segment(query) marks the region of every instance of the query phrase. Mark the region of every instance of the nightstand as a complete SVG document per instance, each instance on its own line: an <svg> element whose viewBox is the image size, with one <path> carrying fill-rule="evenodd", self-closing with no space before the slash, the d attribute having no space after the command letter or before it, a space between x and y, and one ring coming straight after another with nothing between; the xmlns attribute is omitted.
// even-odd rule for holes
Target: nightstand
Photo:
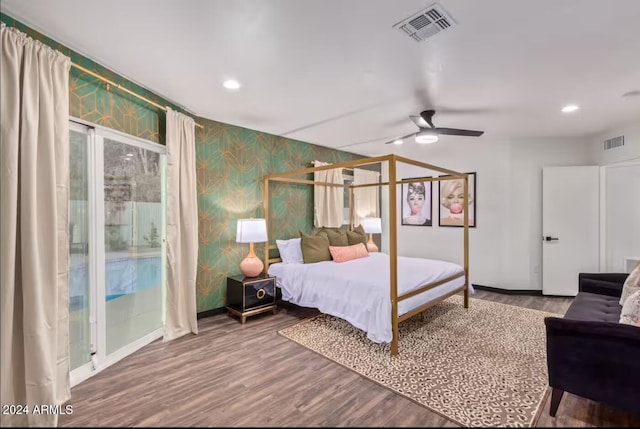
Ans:
<svg viewBox="0 0 640 429"><path fill-rule="evenodd" d="M245 323L246 317L268 311L272 311L276 315L276 279L275 277L262 274L256 277L245 277L241 274L227 277L226 307L229 313L240 317L241 323Z"/></svg>

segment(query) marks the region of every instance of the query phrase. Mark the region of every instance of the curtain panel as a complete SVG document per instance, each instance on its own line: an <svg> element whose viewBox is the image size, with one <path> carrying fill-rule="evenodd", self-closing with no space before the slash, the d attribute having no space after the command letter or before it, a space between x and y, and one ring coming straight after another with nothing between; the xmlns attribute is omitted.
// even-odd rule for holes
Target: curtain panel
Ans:
<svg viewBox="0 0 640 429"><path fill-rule="evenodd" d="M341 226L343 222L342 215L343 208L344 188L340 187L318 185L314 185L314 227L325 227L336 228ZM342 169L333 169L314 172L314 181L329 183L343 184ZM314 167L330 165L332 164L319 161L313 161Z"/></svg>
<svg viewBox="0 0 640 429"><path fill-rule="evenodd" d="M195 146L195 121L188 116L175 111L167 107L166 141L167 151L167 190L167 217L166 223L167 249L166 316L164 341L168 341L190 333L198 334L197 321L196 284L198 249L198 218Z"/></svg>
<svg viewBox="0 0 640 429"><path fill-rule="evenodd" d="M357 226L362 224L362 220L366 217L379 217L379 204L380 187L367 187L365 188L354 188L353 216L353 225ZM379 182L380 173L355 167L354 172L354 185L366 184Z"/></svg>
<svg viewBox="0 0 640 429"><path fill-rule="evenodd" d="M1 46L0 77L0 136L1 142L0 203L0 318L0 372L2 405L28 405L32 411L34 405L61 405L70 398L68 268L69 264L68 217L69 191L69 58L3 23L0 29ZM1 413L1 426L56 426L58 418L55 414L27 414L15 415Z"/></svg>

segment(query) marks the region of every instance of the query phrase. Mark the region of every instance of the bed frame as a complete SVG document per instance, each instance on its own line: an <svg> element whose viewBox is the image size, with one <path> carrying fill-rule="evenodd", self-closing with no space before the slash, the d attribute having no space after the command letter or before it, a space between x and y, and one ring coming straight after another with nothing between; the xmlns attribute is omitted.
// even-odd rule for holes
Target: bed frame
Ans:
<svg viewBox="0 0 640 429"><path fill-rule="evenodd" d="M390 349L392 355L398 355L399 323L421 312L427 308L459 292L464 291L464 308L469 308L469 237L468 198L464 198L464 223L463 230L464 252L464 272L433 283L428 284L398 297L397 286L397 204L393 203L397 201L397 185L428 181L437 182L443 180L464 179L464 195L468 195L468 178L466 174L391 154L382 156L361 159L324 166L305 168L288 172L272 174L264 177L264 215L266 220L267 232L269 237L269 185L271 181L315 185L342 187L350 189L349 197L350 213L350 229L353 230L353 192L355 188L374 186L378 187L389 186L389 246L391 317L393 336ZM386 161L388 168L388 181L376 183L357 185L349 185L320 182L294 177L320 171L341 168L349 168L366 165L378 164L382 167ZM425 304L401 316L398 316L398 302L404 300L457 278L463 275L466 277L464 285L439 298ZM446 178L437 177L401 180L397 179L397 163L404 163L447 174ZM281 258L270 258L270 250L278 249L276 245L266 245L264 253L264 272L267 273L270 263L281 262Z"/></svg>

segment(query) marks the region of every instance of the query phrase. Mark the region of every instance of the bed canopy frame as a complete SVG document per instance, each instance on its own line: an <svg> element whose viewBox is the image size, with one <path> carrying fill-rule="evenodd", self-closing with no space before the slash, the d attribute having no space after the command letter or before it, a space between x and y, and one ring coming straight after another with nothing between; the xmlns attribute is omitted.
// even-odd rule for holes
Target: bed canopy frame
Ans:
<svg viewBox="0 0 640 429"><path fill-rule="evenodd" d="M464 291L464 308L469 308L469 239L468 198L464 198L464 223L463 227L464 257L464 271L444 279L424 285L419 288L399 296L397 278L398 273L397 234L397 203L390 202L397 202L397 185L424 181L438 182L444 180L464 179L464 195L468 195L468 175L441 167L391 154L380 156L360 159L323 166L305 168L287 172L272 174L264 177L264 214L266 222L268 237L270 228L269 197L269 185L271 181L280 182L349 188L349 209L350 213L349 228L353 231L353 192L356 188L376 186L377 187L388 186L389 192L389 242L390 288L392 332L393 336L390 348L392 356L398 354L399 331L398 327L399 323L423 311L427 308L459 292ZM357 185L350 185L321 182L293 177L325 170L350 168L367 165L378 164L382 167L384 162L388 162L388 181ZM398 302L404 300L462 276L466 276L464 285L399 317L398 315ZM397 163L402 163L440 172L449 175L448 177L437 177L397 180ZM264 272L267 273L270 264L281 261L279 257L270 258L270 251L278 248L275 244L266 244L264 254Z"/></svg>

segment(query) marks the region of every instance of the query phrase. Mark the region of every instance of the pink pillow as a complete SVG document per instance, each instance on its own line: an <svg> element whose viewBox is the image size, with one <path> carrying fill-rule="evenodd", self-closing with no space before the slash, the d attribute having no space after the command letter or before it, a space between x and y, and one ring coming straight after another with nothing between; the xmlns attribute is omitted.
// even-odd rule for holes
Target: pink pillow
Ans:
<svg viewBox="0 0 640 429"><path fill-rule="evenodd" d="M334 261L338 263L369 256L369 252L363 243L358 243L358 244L347 246L329 246L329 250Z"/></svg>

